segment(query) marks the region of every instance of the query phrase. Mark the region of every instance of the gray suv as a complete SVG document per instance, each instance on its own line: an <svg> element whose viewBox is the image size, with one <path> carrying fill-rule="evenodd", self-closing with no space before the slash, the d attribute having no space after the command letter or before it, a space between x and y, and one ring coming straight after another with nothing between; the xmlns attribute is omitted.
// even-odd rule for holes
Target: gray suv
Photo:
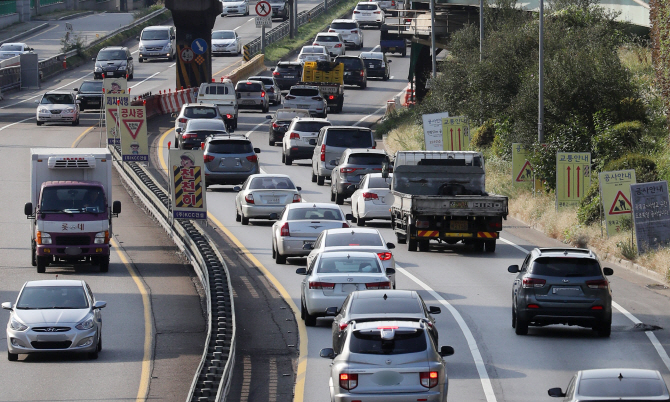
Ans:
<svg viewBox="0 0 670 402"><path fill-rule="evenodd" d="M134 68L133 59L127 47L113 46L115 47L106 47L100 50L96 58L92 59L95 63L94 70L94 79L102 79L104 74L107 78L120 77L127 77L128 81L134 78Z"/></svg>
<svg viewBox="0 0 670 402"><path fill-rule="evenodd" d="M358 149L346 149L338 161L332 161L329 163L338 165L331 171L331 201L335 201L339 205L343 205L345 198L349 198L356 190L356 186L366 174L381 172L383 162L390 163L389 157L384 150L370 149Z"/></svg>
<svg viewBox="0 0 670 402"><path fill-rule="evenodd" d="M602 268L596 255L588 249L558 248L535 248L526 257L521 267L514 265L509 266L508 272L517 274L512 290L512 325L518 335L527 335L529 325L540 326L555 324L575 325L592 328L600 337L609 337L611 332L612 314L612 300L609 282L606 277L613 274L612 268Z"/></svg>
<svg viewBox="0 0 670 402"><path fill-rule="evenodd" d="M239 108L255 108L260 109L263 113L267 113L269 109L269 97L267 93L263 82L259 81L250 81L239 81L236 85L235 91L237 95L238 105Z"/></svg>
<svg viewBox="0 0 670 402"><path fill-rule="evenodd" d="M352 126L328 126L321 129L317 139L311 139L309 145L315 145L314 152L312 156L312 174L311 181L315 182L319 185L323 185L326 178L330 179L332 170L337 165L332 161L338 161L345 150L349 148L375 148L376 144L371 129L362 127Z"/></svg>
<svg viewBox="0 0 670 402"><path fill-rule="evenodd" d="M204 160L206 179L206 186L215 185L235 185L244 183L249 176L260 173L259 164L257 154L262 151L258 148L253 148L251 141L243 135L217 135L206 138L204 149Z"/></svg>

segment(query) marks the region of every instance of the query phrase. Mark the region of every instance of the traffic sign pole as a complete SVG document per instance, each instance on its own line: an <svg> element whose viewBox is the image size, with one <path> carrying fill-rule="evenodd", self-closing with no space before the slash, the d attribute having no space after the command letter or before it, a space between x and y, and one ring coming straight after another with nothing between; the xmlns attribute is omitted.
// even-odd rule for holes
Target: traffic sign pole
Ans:
<svg viewBox="0 0 670 402"><path fill-rule="evenodd" d="M266 37L265 30L265 26L262 26L261 30L261 53L264 53L266 44Z"/></svg>

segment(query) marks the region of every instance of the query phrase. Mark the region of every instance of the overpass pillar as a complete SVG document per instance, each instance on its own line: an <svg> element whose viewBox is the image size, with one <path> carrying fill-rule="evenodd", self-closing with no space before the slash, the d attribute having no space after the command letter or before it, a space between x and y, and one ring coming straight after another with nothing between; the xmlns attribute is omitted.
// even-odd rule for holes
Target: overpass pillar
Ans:
<svg viewBox="0 0 670 402"><path fill-rule="evenodd" d="M211 32L217 17L222 11L222 3L218 0L165 0L165 6L171 11L176 30L176 88L198 87L201 83L211 82L212 76L211 49Z"/></svg>

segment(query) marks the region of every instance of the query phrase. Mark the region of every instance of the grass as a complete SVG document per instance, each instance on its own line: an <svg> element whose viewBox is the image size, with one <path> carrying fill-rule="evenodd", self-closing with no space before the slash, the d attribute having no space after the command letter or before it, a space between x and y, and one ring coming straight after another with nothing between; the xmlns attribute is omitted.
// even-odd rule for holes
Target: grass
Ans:
<svg viewBox="0 0 670 402"><path fill-rule="evenodd" d="M134 10L132 10L133 15L135 20L139 19L147 15L164 7L164 1L161 0L154 4L148 7Z"/></svg>
<svg viewBox="0 0 670 402"><path fill-rule="evenodd" d="M345 1L333 7L326 13L315 18L310 22L299 27L298 32L294 39L286 38L267 46L264 52L266 62L274 64L293 51L302 47L307 42L316 36L317 33L323 31L333 20L342 16L352 10L360 0L345 0Z"/></svg>

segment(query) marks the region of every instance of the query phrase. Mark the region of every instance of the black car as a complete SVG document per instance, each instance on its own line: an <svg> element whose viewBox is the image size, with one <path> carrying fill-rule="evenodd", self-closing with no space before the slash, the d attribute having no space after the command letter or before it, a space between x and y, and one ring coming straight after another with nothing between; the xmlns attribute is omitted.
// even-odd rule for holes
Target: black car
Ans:
<svg viewBox="0 0 670 402"><path fill-rule="evenodd" d="M276 142L280 142L282 141L287 130L292 121L296 117L301 117L306 118L310 117L309 111L301 109L278 109L273 116L269 115L265 117L271 120L269 128L269 145L274 146Z"/></svg>
<svg viewBox="0 0 670 402"><path fill-rule="evenodd" d="M597 257L591 250L567 248L535 248L526 257L521 267L513 265L508 268L508 272L517 274L512 291L512 326L518 335L527 335L529 325L540 326L555 324L575 325L592 328L599 336L609 337L611 332L612 316L612 299L610 286L606 277L613 274L612 268L602 268Z"/></svg>
<svg viewBox="0 0 670 402"><path fill-rule="evenodd" d="M225 123L219 119L199 119L189 119L184 129L178 128L176 129L178 144L175 145L180 149L199 149L208 137L216 135L227 134Z"/></svg>
<svg viewBox="0 0 670 402"><path fill-rule="evenodd" d="M360 55L365 65L367 72L367 76L370 77L382 78L384 80L388 80L390 77L390 64L393 60L388 60L385 54L381 52L364 52L360 54Z"/></svg>
<svg viewBox="0 0 670 402"><path fill-rule="evenodd" d="M104 84L100 81L84 81L79 88L74 88L76 95L76 100L80 102L80 112L82 112L86 109L99 109L103 108L102 104L103 100L102 88Z"/></svg>
<svg viewBox="0 0 670 402"><path fill-rule="evenodd" d="M272 74L275 79L275 81L281 90L289 90L294 85L302 81L302 73L303 67L301 63L297 62L279 62L274 70Z"/></svg>
<svg viewBox="0 0 670 402"><path fill-rule="evenodd" d="M125 77L129 80L133 79L134 75L134 69L133 58L127 47L116 46L112 47L105 47L99 51L97 57L92 60L95 62L94 71L94 78L99 79L103 78L103 75L108 78L119 77Z"/></svg>
<svg viewBox="0 0 670 402"><path fill-rule="evenodd" d="M365 65L362 59L358 56L348 56L339 56L335 59L335 63L340 63L344 64L344 85L356 85L363 89L367 88L367 74Z"/></svg>
<svg viewBox="0 0 670 402"><path fill-rule="evenodd" d="M331 307L326 310L326 316L335 316L332 326L332 336L333 348L337 353L342 345L342 339L346 334L346 329L350 322L383 321L424 321L437 345L438 341L438 332L432 314L441 314L441 309L436 306L427 307L418 292L407 290L367 290L365 291L354 291L346 298L341 308Z"/></svg>

